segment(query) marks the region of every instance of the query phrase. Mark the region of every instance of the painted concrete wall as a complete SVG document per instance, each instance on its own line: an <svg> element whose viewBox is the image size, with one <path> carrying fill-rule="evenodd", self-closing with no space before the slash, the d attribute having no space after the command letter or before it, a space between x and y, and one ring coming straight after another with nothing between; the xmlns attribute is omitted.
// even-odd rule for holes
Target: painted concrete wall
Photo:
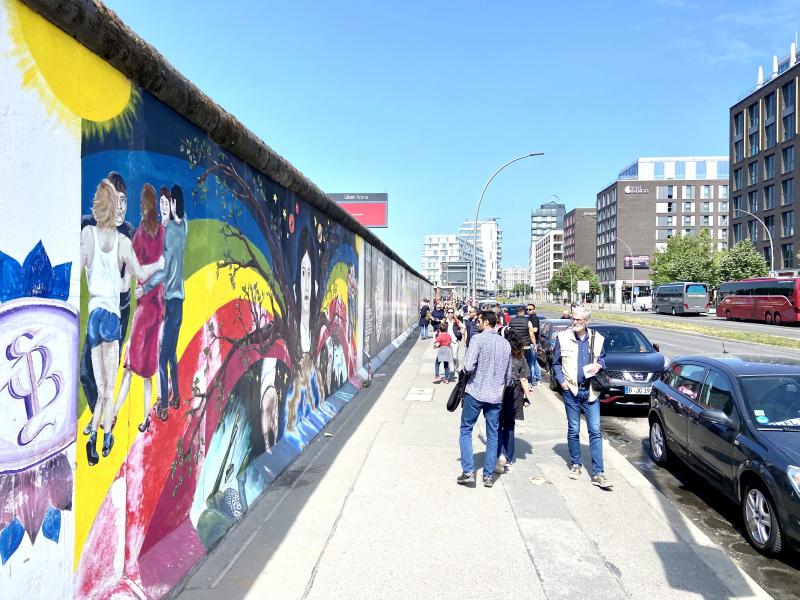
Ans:
<svg viewBox="0 0 800 600"><path fill-rule="evenodd" d="M252 503L360 389L369 359L382 360L417 319L418 300L431 292L428 284L319 210L213 143L202 131L17 0L1 0L0 13L0 218L0 410L0 598L162 598L245 514Z"/></svg>

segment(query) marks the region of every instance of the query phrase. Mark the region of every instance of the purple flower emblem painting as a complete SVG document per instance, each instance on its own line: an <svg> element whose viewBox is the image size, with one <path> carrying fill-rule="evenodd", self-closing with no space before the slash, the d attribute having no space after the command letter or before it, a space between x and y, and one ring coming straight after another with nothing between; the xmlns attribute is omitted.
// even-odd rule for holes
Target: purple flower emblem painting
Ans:
<svg viewBox="0 0 800 600"><path fill-rule="evenodd" d="M6 564L22 544L26 533L32 545L40 536L57 544L61 538L62 511L72 509L73 474L67 450L74 445L77 411L78 311L68 303L71 262L53 267L40 241L20 264L13 258L0 251L0 564Z"/></svg>

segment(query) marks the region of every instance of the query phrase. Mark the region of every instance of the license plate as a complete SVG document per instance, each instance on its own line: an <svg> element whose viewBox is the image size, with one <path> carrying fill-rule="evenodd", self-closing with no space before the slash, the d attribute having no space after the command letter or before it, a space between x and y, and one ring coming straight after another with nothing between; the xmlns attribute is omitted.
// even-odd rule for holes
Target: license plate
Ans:
<svg viewBox="0 0 800 600"><path fill-rule="evenodd" d="M625 386L625 394L636 395L648 395L651 393L652 387L650 386Z"/></svg>

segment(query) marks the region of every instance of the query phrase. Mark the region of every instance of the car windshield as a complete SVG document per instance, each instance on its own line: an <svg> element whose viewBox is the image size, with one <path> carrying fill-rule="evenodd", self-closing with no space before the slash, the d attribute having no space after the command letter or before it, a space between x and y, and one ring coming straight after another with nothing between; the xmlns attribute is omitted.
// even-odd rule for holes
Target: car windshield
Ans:
<svg viewBox="0 0 800 600"><path fill-rule="evenodd" d="M792 428L800 431L800 375L771 375L760 377L745 377L741 378L745 406L750 416L759 428Z"/></svg>
<svg viewBox="0 0 800 600"><path fill-rule="evenodd" d="M604 346L606 354L650 353L655 351L651 344L641 332L634 328L628 329L622 329L596 330L605 337Z"/></svg>

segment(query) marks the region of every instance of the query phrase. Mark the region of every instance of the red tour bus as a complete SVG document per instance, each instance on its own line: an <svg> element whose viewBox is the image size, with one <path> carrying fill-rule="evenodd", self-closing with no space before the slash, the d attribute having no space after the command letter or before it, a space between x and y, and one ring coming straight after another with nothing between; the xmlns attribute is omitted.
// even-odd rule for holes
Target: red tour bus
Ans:
<svg viewBox="0 0 800 600"><path fill-rule="evenodd" d="M800 310L800 277L779 277L777 278L754 278L740 281L723 283L718 287L716 315L728 319L739 319L761 321L770 324L797 323Z"/></svg>

